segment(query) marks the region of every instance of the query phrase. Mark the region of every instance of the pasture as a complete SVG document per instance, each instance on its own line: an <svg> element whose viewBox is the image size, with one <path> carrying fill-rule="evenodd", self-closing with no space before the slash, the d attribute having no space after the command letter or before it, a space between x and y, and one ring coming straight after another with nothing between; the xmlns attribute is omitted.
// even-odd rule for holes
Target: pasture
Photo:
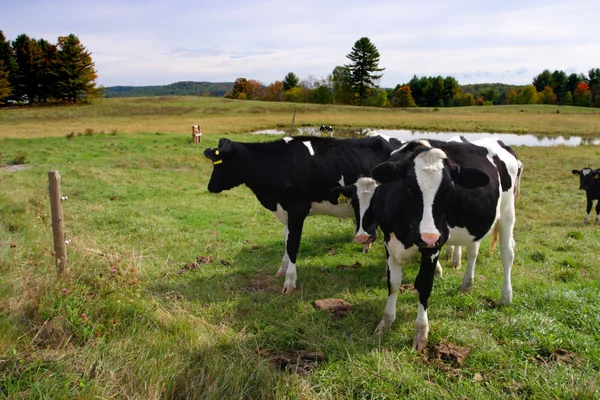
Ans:
<svg viewBox="0 0 600 400"><path fill-rule="evenodd" d="M205 189L213 166L201 153L207 147L215 147L220 136L240 141L266 141L275 137L243 134L255 130L290 125L293 105L176 97L171 99L107 99L90 106L0 111L0 165L26 154L25 170L0 170L0 396L8 398L82 398L335 399L358 398L598 398L600 391L600 226L584 225L585 195L571 171L585 166L600 167L600 147L515 148L525 167L515 229L516 253L513 271L513 305L500 306L502 272L499 251L489 255L489 238L483 241L471 293L458 292L464 270L453 270L443 260L444 278L435 280L429 308L431 351L419 352L411 348L417 302L409 287L398 296L398 317L391 330L380 336L373 334L387 298L383 245L379 239L367 255L352 241L353 223L328 217L310 217L306 221L299 253L297 292L281 297L282 278L275 277L283 252L283 227L244 186L214 196ZM332 106L298 105L296 126L338 125L439 130L510 132L589 136L600 133L600 116L589 109L531 106L520 112L523 106L432 110L382 110ZM70 277L59 282L54 271L47 170L60 170L63 194L70 198L63 203ZM351 313L342 317L314 308L314 300L339 297L352 305ZM440 359L432 349L455 345L465 358ZM190 126L200 122L204 134L201 145L191 145ZM404 284L413 284L418 264L416 259L405 269Z"/></svg>

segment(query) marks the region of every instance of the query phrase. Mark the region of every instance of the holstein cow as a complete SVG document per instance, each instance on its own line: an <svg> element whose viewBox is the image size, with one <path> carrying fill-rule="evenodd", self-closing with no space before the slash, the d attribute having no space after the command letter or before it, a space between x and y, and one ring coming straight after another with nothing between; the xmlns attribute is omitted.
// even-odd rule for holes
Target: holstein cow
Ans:
<svg viewBox="0 0 600 400"><path fill-rule="evenodd" d="M209 192L216 193L244 184L251 189L261 204L275 215L284 226L286 250L277 276L286 275L283 294L293 291L296 286L296 259L305 217L312 215L329 215L341 218L348 218L354 215L350 204L332 205L328 200L330 190L337 186L355 182L361 176L366 176L373 167L388 159L392 151L400 146L403 142L382 136L368 138L352 139L343 139L308 137L295 138L289 137L265 143L249 143L233 142L224 138L219 141L218 148L205 149L204 155L213 161L214 167L208 186Z"/></svg>
<svg viewBox="0 0 600 400"><path fill-rule="evenodd" d="M320 132L323 133L329 133L331 135L333 131L333 127L329 125L321 125L319 129Z"/></svg>
<svg viewBox="0 0 600 400"><path fill-rule="evenodd" d="M397 292L402 281L402 267L410 262L417 252L421 251L421 263L415 286L419 301L413 345L420 350L426 348L428 332L427 306L433 283L434 271L438 265L439 249L443 244L467 246L468 266L460 289L466 291L472 286L475 266L480 241L497 226L504 269L504 283L502 291L502 304L512 303L512 289L510 277L514 256L513 230L515 221L515 191L519 181L522 167L514 152L500 141L485 138L477 144L433 141L415 141L404 145L394 157L398 160L384 163L373 169L371 178L360 178L355 185L359 200L366 207L360 210L362 219L371 218L380 225L383 232L386 246L389 296L382 318L375 331L380 332L389 327L395 319ZM368 226L363 233L359 230L356 235L370 235Z"/></svg>
<svg viewBox="0 0 600 400"><path fill-rule="evenodd" d="M597 224L600 222L600 169L594 170L588 167L581 170L572 169L572 173L575 175L579 175L580 179L580 185L579 189L585 190L587 202L586 213L583 222L588 223L594 199L598 201L595 210L597 214L594 222Z"/></svg>

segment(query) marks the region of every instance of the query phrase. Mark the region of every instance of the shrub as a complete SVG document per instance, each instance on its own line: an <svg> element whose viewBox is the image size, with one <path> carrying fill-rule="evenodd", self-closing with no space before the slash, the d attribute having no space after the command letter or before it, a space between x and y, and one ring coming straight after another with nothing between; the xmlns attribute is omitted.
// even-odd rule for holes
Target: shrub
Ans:
<svg viewBox="0 0 600 400"><path fill-rule="evenodd" d="M20 151L17 151L13 160L11 163L13 165L20 165L29 163L28 158L28 153Z"/></svg>

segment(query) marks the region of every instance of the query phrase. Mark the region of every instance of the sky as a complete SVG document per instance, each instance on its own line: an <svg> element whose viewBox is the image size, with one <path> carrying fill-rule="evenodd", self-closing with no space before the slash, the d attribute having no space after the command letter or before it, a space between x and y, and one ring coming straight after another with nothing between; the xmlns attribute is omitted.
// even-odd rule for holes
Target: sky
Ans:
<svg viewBox="0 0 600 400"><path fill-rule="evenodd" d="M600 67L600 41L598 37L600 0L542 0L417 1L391 0L299 0L293 1L263 0L164 0L103 0L92 2L77 0L0 0L0 29L10 42L21 34L55 43L58 37L74 33L91 54L98 74L97 84L107 86L133 86L162 85L183 81L231 82L240 77L257 80L266 85L283 79L287 73L294 72L301 80L326 78L335 67L349 63L347 57L356 41L367 36L380 52L379 66L385 69L379 84L383 87L392 87L409 81L414 76L453 76L461 84L485 83L528 84L545 69L587 74L588 69Z"/></svg>

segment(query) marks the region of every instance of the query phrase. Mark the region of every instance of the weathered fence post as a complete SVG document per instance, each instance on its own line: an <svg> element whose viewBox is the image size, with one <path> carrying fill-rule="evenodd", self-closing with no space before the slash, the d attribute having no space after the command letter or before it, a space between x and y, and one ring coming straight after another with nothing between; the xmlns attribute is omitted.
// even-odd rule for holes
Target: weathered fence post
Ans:
<svg viewBox="0 0 600 400"><path fill-rule="evenodd" d="M69 273L67 261L66 246L63 225L63 214L61 201L60 176L59 172L54 170L48 171L49 183L49 189L52 220L52 226L54 242L54 247L56 262L57 274L59 278Z"/></svg>
<svg viewBox="0 0 600 400"><path fill-rule="evenodd" d="M201 125L193 125L192 128L192 135L193 143L196 144L200 143L202 138Z"/></svg>
<svg viewBox="0 0 600 400"><path fill-rule="evenodd" d="M289 135L290 137L293 136L295 120L296 112L296 106L294 103L294 109L292 121L291 128L289 132Z"/></svg>

